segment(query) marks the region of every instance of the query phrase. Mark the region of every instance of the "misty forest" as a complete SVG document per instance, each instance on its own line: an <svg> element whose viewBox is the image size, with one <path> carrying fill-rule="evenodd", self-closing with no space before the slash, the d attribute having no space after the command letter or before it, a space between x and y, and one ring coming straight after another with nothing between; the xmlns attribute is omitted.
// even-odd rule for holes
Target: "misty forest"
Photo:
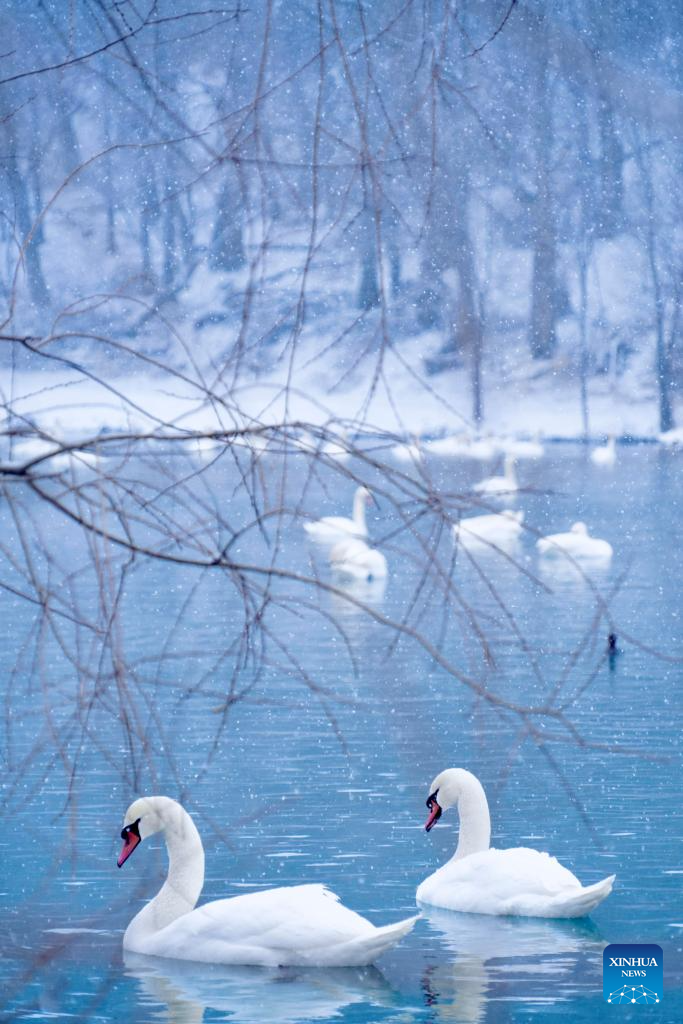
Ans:
<svg viewBox="0 0 683 1024"><path fill-rule="evenodd" d="M670 0L12 0L0 12L0 675L2 681L0 915L8 940L0 969L3 1020L316 1022L489 1024L643 1014L671 1024L683 1017L681 748L683 637L676 580L683 570L683 227L683 8ZM603 978L603 952L613 943L657 943L665 968L623 991Z"/></svg>

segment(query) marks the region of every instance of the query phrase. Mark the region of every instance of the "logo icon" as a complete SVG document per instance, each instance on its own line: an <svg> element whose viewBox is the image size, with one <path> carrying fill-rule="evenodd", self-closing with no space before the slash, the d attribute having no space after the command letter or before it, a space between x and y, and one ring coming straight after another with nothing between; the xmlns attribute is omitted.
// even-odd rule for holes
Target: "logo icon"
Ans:
<svg viewBox="0 0 683 1024"><path fill-rule="evenodd" d="M603 994L605 1001L611 1004L659 1004L663 998L663 952L660 946L655 944L610 944L603 950Z"/></svg>

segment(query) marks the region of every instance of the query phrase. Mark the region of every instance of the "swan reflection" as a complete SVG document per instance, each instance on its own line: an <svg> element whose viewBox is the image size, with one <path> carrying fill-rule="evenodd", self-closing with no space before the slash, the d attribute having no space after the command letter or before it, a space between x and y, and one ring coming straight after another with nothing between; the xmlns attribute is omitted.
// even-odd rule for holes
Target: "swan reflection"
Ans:
<svg viewBox="0 0 683 1024"><path fill-rule="evenodd" d="M422 983L436 1020L464 1024L479 1024L486 1019L486 1004L499 998L510 999L511 984L519 981L520 974L524 975L525 1003L539 1002L546 1005L565 999L565 986L571 988L584 957L593 960L595 971L601 970L601 955L606 943L591 921L564 921L536 918L509 918L467 914L422 907L423 917L428 926L438 932L444 947L444 961L427 968Z"/></svg>
<svg viewBox="0 0 683 1024"><path fill-rule="evenodd" d="M124 951L125 973L136 979L144 993L143 1002L161 1005L153 1016L170 1024L201 1024L206 1008L235 1016L241 1024L295 1024L332 1018L354 1003L386 1008L395 1005L395 993L377 968L270 968L227 966L153 957Z"/></svg>
<svg viewBox="0 0 683 1024"><path fill-rule="evenodd" d="M384 597L387 585L387 579L359 580L350 578L335 574L332 579L334 586L350 595L354 600L373 607L381 605ZM364 615L364 610L352 601L348 601L338 594L330 593L330 603L334 616L341 618L354 618Z"/></svg>

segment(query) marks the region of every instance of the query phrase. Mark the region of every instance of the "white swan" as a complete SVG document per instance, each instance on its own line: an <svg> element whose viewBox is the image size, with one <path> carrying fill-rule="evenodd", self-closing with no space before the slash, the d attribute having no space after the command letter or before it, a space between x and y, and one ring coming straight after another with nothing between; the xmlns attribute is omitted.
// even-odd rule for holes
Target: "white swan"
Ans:
<svg viewBox="0 0 683 1024"><path fill-rule="evenodd" d="M168 877L158 894L130 922L122 940L125 951L210 963L267 966L360 966L369 964L392 947L413 928L417 916L379 928L338 902L338 898L320 883L266 890L216 901L194 908L204 883L204 853L200 837L191 817L175 800L161 796L139 798L127 810L121 835L124 842L117 863L121 868L141 841L162 831L169 856Z"/></svg>
<svg viewBox="0 0 683 1024"><path fill-rule="evenodd" d="M522 526L524 515L522 511L505 510L500 513L495 513L463 518L459 523L453 525L453 534L456 542L468 546L506 546L516 543L522 531Z"/></svg>
<svg viewBox="0 0 683 1024"><path fill-rule="evenodd" d="M569 557L576 560L588 559L609 560L613 554L612 546L607 541L589 536L586 524L582 522L575 522L568 532L555 534L540 538L536 544L539 554L550 557Z"/></svg>
<svg viewBox="0 0 683 1024"><path fill-rule="evenodd" d="M424 448L431 454L438 456L453 457L464 456L468 451L471 443L468 435L464 433L458 434L426 442Z"/></svg>
<svg viewBox="0 0 683 1024"><path fill-rule="evenodd" d="M457 806L460 819L459 841L454 857L420 884L416 896L418 902L450 910L484 914L560 918L572 918L586 916L611 892L615 876L610 876L591 886L583 887L574 875L546 853L524 847L500 850L490 848L490 820L488 804L481 782L465 769L448 769L437 776L431 784L427 804L430 812L425 828L429 832L443 812L452 806Z"/></svg>
<svg viewBox="0 0 683 1024"><path fill-rule="evenodd" d="M431 454L440 456L469 458L480 461L488 461L496 457L500 452L500 446L494 437L488 437L472 439L466 432L456 435L439 439L426 443L425 447Z"/></svg>
<svg viewBox="0 0 683 1024"><path fill-rule="evenodd" d="M614 465L616 460L616 444L614 435L610 435L606 444L593 449L590 454L591 461L598 466L610 467Z"/></svg>
<svg viewBox="0 0 683 1024"><path fill-rule="evenodd" d="M501 495L518 491L518 483L515 471L515 461L514 457L508 454L505 458L504 463L504 472L502 476L500 475L487 478L474 485L473 490L478 493L486 495Z"/></svg>
<svg viewBox="0 0 683 1024"><path fill-rule="evenodd" d="M361 486L356 489L354 496L352 518L337 516L327 516L313 522L304 524L304 528L311 538L322 543L331 543L350 536L362 538L368 535L365 514L366 505L371 496L367 488Z"/></svg>
<svg viewBox="0 0 683 1024"><path fill-rule="evenodd" d="M342 576L356 580L372 581L385 579L388 573L387 561L383 553L370 547L363 540L350 538L338 542L330 549L329 558L332 570Z"/></svg>

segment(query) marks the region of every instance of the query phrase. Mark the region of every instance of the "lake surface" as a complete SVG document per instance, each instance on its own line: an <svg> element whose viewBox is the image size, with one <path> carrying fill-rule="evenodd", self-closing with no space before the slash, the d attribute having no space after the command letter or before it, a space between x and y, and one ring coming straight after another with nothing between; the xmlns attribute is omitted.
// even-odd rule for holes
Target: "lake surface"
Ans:
<svg viewBox="0 0 683 1024"><path fill-rule="evenodd" d="M45 625L32 604L7 591L0 596L2 677L9 693L3 731L3 825L0 835L0 902L5 940L0 972L7 1020L322 1022L461 1022L639 1020L683 1020L683 822L680 745L683 710L680 578L683 571L683 456L648 446L622 446L613 471L594 468L581 445L553 445L543 460L519 465L525 491L516 499L531 530L556 533L580 518L616 549L611 566L592 569L590 583L574 572L541 567L529 532L511 560L492 550L458 558L454 573L463 603L447 609L438 588L419 591L420 625L464 672L514 702L538 704L557 687L584 746L551 721L532 734L516 716L491 707L442 669L407 636L390 650L391 632L332 593L307 596L323 609L274 607L274 623L288 644L245 666L241 679L252 687L226 709L238 647L226 653L226 637L243 613L234 589L210 574L167 565L134 563L117 595L82 571L92 555L107 565L105 548L86 551L80 533L30 497L24 515L58 546L74 577L60 585L65 606L102 615L118 602L120 622L107 640L111 675L93 696L101 642L62 616ZM126 924L164 878L165 862L158 836L146 843L120 872L115 868L123 813L136 794L156 792L183 799L203 836L208 861L204 900L300 881L324 881L350 906L380 924L412 914L416 884L450 856L457 839L457 816L451 811L428 836L423 830L428 783L447 766L466 766L481 778L490 800L494 846L527 845L552 852L587 884L616 872L615 890L587 922L560 922L427 912L408 939L371 969L306 971L222 968L123 955L120 941ZM602 998L602 948L609 942L656 942L664 948L665 996L657 1007L607 1007ZM422 579L414 539L404 540L390 506L381 500L370 516L370 535L385 542L390 579L355 592L383 615L400 620ZM346 512L354 483L321 481L308 490L309 513ZM477 465L435 458L428 465L436 490L462 489L479 477ZM299 523L284 524L282 564L308 573L316 558ZM10 552L20 546L17 523L4 503L1 528ZM618 633L622 652L611 666L603 655L610 621ZM218 466L211 470L229 502L235 470ZM292 460L287 486L300 492L306 470ZM471 635L470 615L486 627L487 654ZM260 541L244 539L238 556L248 562ZM48 572L48 560L35 547L36 575ZM22 587L7 561L0 577ZM611 618L595 614L603 597Z"/></svg>

